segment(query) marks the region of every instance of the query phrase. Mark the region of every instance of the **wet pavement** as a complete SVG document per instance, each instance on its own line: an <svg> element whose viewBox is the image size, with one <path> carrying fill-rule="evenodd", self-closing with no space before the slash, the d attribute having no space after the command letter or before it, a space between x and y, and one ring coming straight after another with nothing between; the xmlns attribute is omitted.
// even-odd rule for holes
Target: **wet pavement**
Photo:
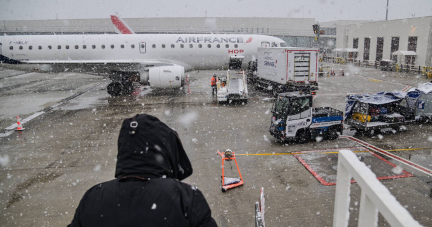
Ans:
<svg viewBox="0 0 432 227"><path fill-rule="evenodd" d="M259 199L260 190L263 186L266 194L266 226L332 226L335 192L335 185L324 186L299 160L299 156L327 182L334 182L335 174L336 154L317 152L362 147L356 142L346 138L302 144L288 144L276 142L268 132L273 97L249 85L250 98L248 103L234 103L220 106L211 94L210 79L213 74L224 75L226 71L190 71L191 83L182 90L159 92L142 87L132 96L109 97L105 89L107 82L104 77L70 72L57 74L35 73L3 66L0 70L0 125L3 129L14 123L18 113L22 119L52 106L58 102L95 86L90 90L51 109L26 123L24 131L0 138L0 160L8 165L0 167L0 222L2 226L65 226L71 221L76 208L85 191L95 184L113 179L117 152L117 139L121 121L138 113L146 113L156 116L178 132L194 168L194 174L184 181L198 187L204 194L212 210L212 215L220 226L254 226L254 205ZM345 108L345 95L352 93L370 93L384 91L402 90L428 80L418 76L381 71L371 68L334 65L338 69L345 67L345 77L319 77L320 90L314 100L314 107L328 106L341 110ZM394 179L386 178L380 180L423 226L432 226L432 200L429 196L432 178L410 167L388 158L379 158L368 152L356 152L379 178L406 174L393 172L391 165L399 165L408 173L414 175ZM396 134L388 133L372 137L356 135L354 131L345 130L344 134L354 137L428 168L432 170L432 124L406 125L406 130ZM221 159L215 151L228 149L235 151L244 183L241 187L221 193ZM350 226L357 225L361 188L354 182L351 187ZM237 172L234 163L232 171L229 164L225 164L226 177L236 176ZM379 226L389 226L380 215ZM291 152L303 152L297 156Z"/></svg>

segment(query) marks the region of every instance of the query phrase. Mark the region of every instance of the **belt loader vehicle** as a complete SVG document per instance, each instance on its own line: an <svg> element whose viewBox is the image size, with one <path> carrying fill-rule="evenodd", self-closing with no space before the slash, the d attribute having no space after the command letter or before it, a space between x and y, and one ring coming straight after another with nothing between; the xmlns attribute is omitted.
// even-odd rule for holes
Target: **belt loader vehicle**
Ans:
<svg viewBox="0 0 432 227"><path fill-rule="evenodd" d="M271 125L269 129L270 134L280 141L296 141L300 143L304 143L312 139L316 139L320 137L324 139L335 139L343 133L343 112L329 107L312 108L313 99L311 94L307 92L297 91L278 94L277 98L274 103L272 109L272 115Z"/></svg>
<svg viewBox="0 0 432 227"><path fill-rule="evenodd" d="M248 91L246 77L244 71L238 74L230 75L230 71L228 71L227 74L226 79L218 80L217 87L217 100L220 104L220 102L241 101L245 103L247 103L248 99Z"/></svg>
<svg viewBox="0 0 432 227"><path fill-rule="evenodd" d="M275 96L279 93L304 90L302 91L311 91L318 90L318 63L319 59L318 54L319 49L311 48L276 47L274 48L258 48L257 69L257 75L253 77L253 81L257 87L271 92Z"/></svg>

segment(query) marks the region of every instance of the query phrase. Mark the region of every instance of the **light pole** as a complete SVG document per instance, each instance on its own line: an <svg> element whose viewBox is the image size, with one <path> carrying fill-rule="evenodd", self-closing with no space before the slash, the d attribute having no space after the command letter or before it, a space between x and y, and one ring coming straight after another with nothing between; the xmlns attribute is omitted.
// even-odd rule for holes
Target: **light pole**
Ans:
<svg viewBox="0 0 432 227"><path fill-rule="evenodd" d="M386 13L386 21L388 18L388 10L389 0L387 0Z"/></svg>

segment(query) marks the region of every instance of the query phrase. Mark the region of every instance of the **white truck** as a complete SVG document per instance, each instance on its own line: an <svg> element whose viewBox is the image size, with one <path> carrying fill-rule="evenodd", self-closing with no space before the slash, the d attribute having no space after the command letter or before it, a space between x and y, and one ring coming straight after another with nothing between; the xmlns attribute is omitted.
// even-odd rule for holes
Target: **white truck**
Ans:
<svg viewBox="0 0 432 227"><path fill-rule="evenodd" d="M230 74L230 71L228 70L226 78L222 79L218 79L217 86L217 100L219 103L224 102L237 101L241 101L247 104L248 98L248 91L246 78L244 70L236 74Z"/></svg>
<svg viewBox="0 0 432 227"><path fill-rule="evenodd" d="M296 91L311 91L318 90L318 64L319 58L318 54L319 50L316 48L281 47L280 47L273 48L258 48L257 69L256 77L252 77L252 82L259 88L272 92L275 97L278 93Z"/></svg>

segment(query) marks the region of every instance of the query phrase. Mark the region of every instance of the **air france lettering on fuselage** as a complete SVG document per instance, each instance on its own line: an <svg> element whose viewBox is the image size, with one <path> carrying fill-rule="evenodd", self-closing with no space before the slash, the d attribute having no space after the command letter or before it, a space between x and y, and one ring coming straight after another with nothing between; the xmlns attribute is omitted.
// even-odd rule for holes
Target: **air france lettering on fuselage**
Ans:
<svg viewBox="0 0 432 227"><path fill-rule="evenodd" d="M181 42L182 43L201 43L199 42L208 43L243 43L243 38L241 37L232 37L220 38L214 37L216 38L208 37L179 37L176 42L177 43Z"/></svg>

